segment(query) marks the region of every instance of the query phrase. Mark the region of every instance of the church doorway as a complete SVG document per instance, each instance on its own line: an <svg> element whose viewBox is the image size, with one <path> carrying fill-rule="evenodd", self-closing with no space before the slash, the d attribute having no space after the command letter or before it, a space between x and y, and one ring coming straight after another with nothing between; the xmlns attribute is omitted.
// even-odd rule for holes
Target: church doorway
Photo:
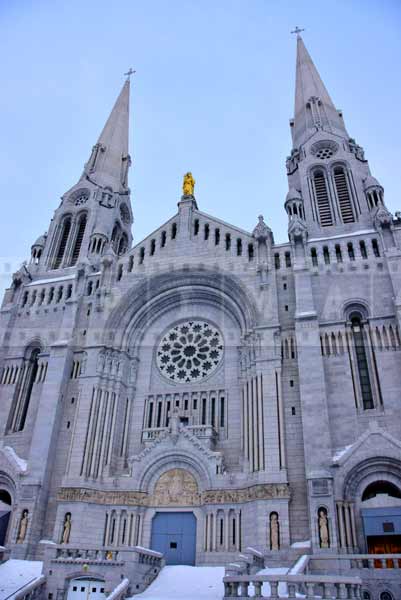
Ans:
<svg viewBox="0 0 401 600"><path fill-rule="evenodd" d="M68 589L67 600L103 600L106 598L105 589L105 581L93 578L85 578L78 578L71 580Z"/></svg>
<svg viewBox="0 0 401 600"><path fill-rule="evenodd" d="M196 516L191 512L157 512L154 517L152 523L151 548L159 552L163 553L167 565L195 565L196 549Z"/></svg>
<svg viewBox="0 0 401 600"><path fill-rule="evenodd" d="M6 543L7 532L11 514L12 508L12 500L10 494L5 490L0 490L0 546L4 546Z"/></svg>

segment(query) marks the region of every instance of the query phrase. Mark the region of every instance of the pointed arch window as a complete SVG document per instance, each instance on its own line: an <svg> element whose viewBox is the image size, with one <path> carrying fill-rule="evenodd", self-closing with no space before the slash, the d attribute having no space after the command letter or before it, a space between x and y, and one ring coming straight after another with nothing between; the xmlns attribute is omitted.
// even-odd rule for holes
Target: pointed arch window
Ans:
<svg viewBox="0 0 401 600"><path fill-rule="evenodd" d="M9 429L13 432L21 431L24 429L33 389L34 384L38 373L40 348L36 347L31 350L27 359L25 359L24 364L21 370L18 384L16 390L15 402L14 402L11 416Z"/></svg>
<svg viewBox="0 0 401 600"><path fill-rule="evenodd" d="M315 198L316 206L319 217L319 220L322 227L331 226L333 225L333 218L327 182L325 174L322 170L316 170L313 175L313 179Z"/></svg>
<svg viewBox="0 0 401 600"><path fill-rule="evenodd" d="M368 359L365 344L365 339L363 325L361 317L358 313L351 316L351 328L353 337L356 359L356 364L358 372L363 408L366 409L374 409L374 404L373 395L369 370Z"/></svg>
<svg viewBox="0 0 401 600"><path fill-rule="evenodd" d="M71 257L70 265L73 266L77 263L82 245L83 240L85 232L87 221L87 213L83 213L79 218L77 231L73 251Z"/></svg>
<svg viewBox="0 0 401 600"><path fill-rule="evenodd" d="M344 168L345 167L339 166L334 168L334 173L333 173L339 208L343 223L351 223L355 221L348 178Z"/></svg>
<svg viewBox="0 0 401 600"><path fill-rule="evenodd" d="M56 269L60 268L64 257L71 229L71 217L69 216L62 221L61 232L55 257L54 261L53 268Z"/></svg>

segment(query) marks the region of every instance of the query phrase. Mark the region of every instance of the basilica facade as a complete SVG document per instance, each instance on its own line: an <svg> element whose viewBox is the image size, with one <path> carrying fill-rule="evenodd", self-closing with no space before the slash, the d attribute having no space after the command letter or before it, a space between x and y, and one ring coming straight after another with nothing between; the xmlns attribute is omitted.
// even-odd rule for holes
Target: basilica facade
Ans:
<svg viewBox="0 0 401 600"><path fill-rule="evenodd" d="M383 186L372 176L363 148L348 134L342 112L336 109L303 43L298 36L294 117L290 122L292 149L286 163L289 191L283 205L288 215L288 243L277 243L263 216L256 217L253 232L203 213L197 203L194 176L186 174L177 212L139 243L132 244L128 138L130 81L126 81L78 182L64 194L46 232L33 243L31 261L14 274L0 311L0 543L9 547L14 558L41 558L44 541L67 547L127 548L141 546L161 551L169 564L227 564L249 545L278 562L301 548L310 553L401 552L401 221L386 209Z"/></svg>

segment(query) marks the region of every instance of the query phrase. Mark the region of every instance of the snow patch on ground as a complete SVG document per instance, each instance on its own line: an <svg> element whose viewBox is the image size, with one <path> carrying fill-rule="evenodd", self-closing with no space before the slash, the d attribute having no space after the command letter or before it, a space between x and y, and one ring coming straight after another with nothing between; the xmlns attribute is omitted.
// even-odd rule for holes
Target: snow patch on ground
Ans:
<svg viewBox="0 0 401 600"><path fill-rule="evenodd" d="M11 559L0 565L0 600L4 600L9 597L12 598L12 595L32 581L39 577L42 573L43 563L40 561L29 561L23 560Z"/></svg>
<svg viewBox="0 0 401 600"><path fill-rule="evenodd" d="M223 580L224 574L224 567L195 567L181 565L177 566L167 566L163 568L158 576L145 592L135 596L130 600L217 600L221 600L224 594Z"/></svg>

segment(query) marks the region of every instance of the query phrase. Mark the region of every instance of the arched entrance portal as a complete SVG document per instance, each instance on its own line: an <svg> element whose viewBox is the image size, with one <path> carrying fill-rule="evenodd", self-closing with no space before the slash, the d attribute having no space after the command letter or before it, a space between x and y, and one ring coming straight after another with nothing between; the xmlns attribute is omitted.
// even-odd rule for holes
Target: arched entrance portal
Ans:
<svg viewBox="0 0 401 600"><path fill-rule="evenodd" d="M386 554L401 553L401 491L394 483L383 480L376 480L369 484L363 492L361 505L362 509L361 512L368 553L381 554Z"/></svg>
<svg viewBox="0 0 401 600"><path fill-rule="evenodd" d="M196 518L193 512L179 510L179 508L196 505L198 497L198 485L193 475L184 469L173 469L162 474L155 486L153 496L155 505L164 509L157 511L152 522L151 548L164 554L166 564L171 565L183 564L188 565L194 565L196 557ZM167 510L172 506L176 510Z"/></svg>
<svg viewBox="0 0 401 600"><path fill-rule="evenodd" d="M11 514L12 506L12 500L10 494L6 490L0 489L0 546L4 546L6 542L7 532Z"/></svg>
<svg viewBox="0 0 401 600"><path fill-rule="evenodd" d="M105 589L105 582L99 579L87 577L82 577L71 580L68 589L67 600L103 600L106 598Z"/></svg>

